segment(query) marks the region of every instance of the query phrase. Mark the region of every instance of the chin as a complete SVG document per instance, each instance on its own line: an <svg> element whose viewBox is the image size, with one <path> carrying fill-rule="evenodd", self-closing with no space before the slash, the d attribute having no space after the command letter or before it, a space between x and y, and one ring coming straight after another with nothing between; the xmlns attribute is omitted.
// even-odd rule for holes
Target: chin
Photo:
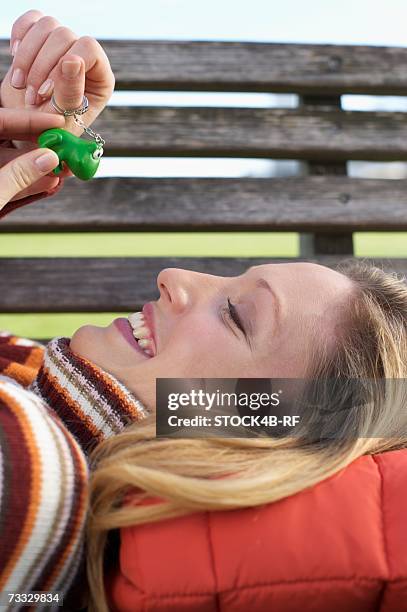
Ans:
<svg viewBox="0 0 407 612"><path fill-rule="evenodd" d="M71 339L70 344L71 350L79 356L87 359L96 365L114 374L131 365L142 363L147 360L141 355L138 355L127 343L118 332L112 322L107 327L103 327L90 324L86 324L75 331Z"/></svg>
<svg viewBox="0 0 407 612"><path fill-rule="evenodd" d="M86 324L75 331L72 337L70 343L70 349L80 356L90 359L92 359L92 350L98 344L95 341L97 337L97 331L101 329L94 325Z"/></svg>

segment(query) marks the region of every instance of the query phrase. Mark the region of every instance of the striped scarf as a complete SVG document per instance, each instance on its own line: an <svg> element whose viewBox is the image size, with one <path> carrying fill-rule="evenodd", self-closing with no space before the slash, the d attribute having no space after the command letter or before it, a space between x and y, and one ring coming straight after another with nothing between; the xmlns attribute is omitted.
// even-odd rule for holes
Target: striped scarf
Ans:
<svg viewBox="0 0 407 612"><path fill-rule="evenodd" d="M126 424L137 422L147 416L148 412L140 400L116 378L88 360L72 352L69 346L70 338L58 337L49 342L44 353L43 362L37 376L29 388L46 402L58 415L86 452L90 451L96 444L107 438L120 432Z"/></svg>
<svg viewBox="0 0 407 612"><path fill-rule="evenodd" d="M65 596L64 609L77 609L71 604L84 590L83 542L88 499L88 468L87 454L100 441L121 431L126 424L143 418L148 414L142 403L116 378L70 350L68 338L54 338L46 347L26 339L17 337L7 332L0 332L0 592L59 591ZM44 609L62 609L55 604Z"/></svg>
<svg viewBox="0 0 407 612"><path fill-rule="evenodd" d="M26 388L35 378L43 361L44 349L44 345L30 340L13 335L9 332L5 331L0 331L0 375L7 376Z"/></svg>

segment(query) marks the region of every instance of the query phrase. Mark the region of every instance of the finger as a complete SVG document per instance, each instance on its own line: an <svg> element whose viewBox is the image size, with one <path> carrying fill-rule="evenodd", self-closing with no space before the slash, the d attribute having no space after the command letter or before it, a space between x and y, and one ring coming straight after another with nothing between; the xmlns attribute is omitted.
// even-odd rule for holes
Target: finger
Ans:
<svg viewBox="0 0 407 612"><path fill-rule="evenodd" d="M84 36L76 40L69 50L69 55L74 54L80 56L83 60L85 64L86 82L91 82L92 88L92 92L95 92L95 102L99 103L101 99L105 99L109 97L113 91L115 82L115 78L106 54L101 46L95 39L88 36ZM58 67L51 72L50 76L55 82ZM89 92L88 98L92 103L92 93Z"/></svg>
<svg viewBox="0 0 407 612"><path fill-rule="evenodd" d="M43 12L36 10L29 10L18 18L13 24L10 39L10 51L12 55L15 55L19 44L31 27L35 23L43 16Z"/></svg>
<svg viewBox="0 0 407 612"><path fill-rule="evenodd" d="M52 70L57 67L60 58L66 54L78 37L68 28L62 27L58 27L52 31L39 51L31 66L27 76L27 85L26 104L34 103L40 103L45 98L49 96L53 89L54 83L51 74ZM34 93L39 95L34 97Z"/></svg>
<svg viewBox="0 0 407 612"><path fill-rule="evenodd" d="M32 111L24 109L10 109L0 108L0 138L5 139L11 138L18 140L33 140L42 132L53 127L65 128L64 116L53 113L44 113L37 111Z"/></svg>
<svg viewBox="0 0 407 612"><path fill-rule="evenodd" d="M14 201L30 196L42 193L54 189L58 184L60 180L60 175L57 176L53 175L46 175L46 176L37 181L30 187L22 191L12 198L10 201Z"/></svg>
<svg viewBox="0 0 407 612"><path fill-rule="evenodd" d="M28 151L38 150L38 143L29 143L25 142L23 143L24 148L2 147L0 149L0 168L9 162L20 156L25 153L30 152ZM62 177L62 172L57 175Z"/></svg>
<svg viewBox="0 0 407 612"><path fill-rule="evenodd" d="M57 69L57 73L55 78L54 93L57 104L64 109L74 109L80 107L82 103L85 90L85 63L81 56L70 53L61 58Z"/></svg>
<svg viewBox="0 0 407 612"><path fill-rule="evenodd" d="M11 77L11 85L17 89L26 88L27 80L27 76L36 57L51 32L59 26L59 22L51 16L44 16L39 19L30 29L19 44L18 49L14 57L13 64L13 71ZM27 93L30 100L35 99L33 90L29 89Z"/></svg>
<svg viewBox="0 0 407 612"><path fill-rule="evenodd" d="M108 89L110 94L114 87L114 76L109 61L105 52L101 45L94 38L87 36L83 36L77 40L69 51L82 57L85 63L86 79L92 81L93 88L100 85L100 95L104 97Z"/></svg>
<svg viewBox="0 0 407 612"><path fill-rule="evenodd" d="M85 67L86 81L92 83L92 91L95 91L98 99L94 101L99 102L101 98L108 98L114 90L115 78L106 54L100 44L95 39L85 36L76 40L67 53L67 55L75 54L84 59ZM55 81L59 72L59 65L51 71L49 78ZM92 95L89 91L89 101L92 102Z"/></svg>
<svg viewBox="0 0 407 612"><path fill-rule="evenodd" d="M7 164L0 170L0 210L13 198L23 191L31 187L37 181L42 178L52 170L59 164L59 159L55 152L49 149L42 148L27 153L18 157Z"/></svg>
<svg viewBox="0 0 407 612"><path fill-rule="evenodd" d="M111 69L109 61L103 49L97 41L90 37L85 36L78 39L72 46L67 55L75 54L83 59L85 66L85 84L84 93L88 96L90 105L89 110L86 116L88 124L92 123L98 114L94 109L100 107L100 100L109 98L114 89L115 79L114 75ZM54 82L54 91L57 102L59 104L57 95L56 84L60 78L60 64L52 70L49 76ZM67 117L67 122L71 124L70 129L76 133L81 133L77 128L72 126L72 120ZM53 106L49 102L44 108L48 111L53 112ZM78 95L78 105L82 103L82 98ZM88 92L87 83L91 85Z"/></svg>

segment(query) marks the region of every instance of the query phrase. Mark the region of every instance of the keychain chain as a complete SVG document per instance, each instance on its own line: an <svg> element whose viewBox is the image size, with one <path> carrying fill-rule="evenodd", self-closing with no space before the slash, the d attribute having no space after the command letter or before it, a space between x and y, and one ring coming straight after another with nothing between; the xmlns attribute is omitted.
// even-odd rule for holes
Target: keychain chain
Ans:
<svg viewBox="0 0 407 612"><path fill-rule="evenodd" d="M85 125L85 124L79 116L75 113L74 112L73 116L75 123L82 128L83 128L86 133L90 136L95 139L95 141L103 147L105 144L105 140L97 133L89 127Z"/></svg>

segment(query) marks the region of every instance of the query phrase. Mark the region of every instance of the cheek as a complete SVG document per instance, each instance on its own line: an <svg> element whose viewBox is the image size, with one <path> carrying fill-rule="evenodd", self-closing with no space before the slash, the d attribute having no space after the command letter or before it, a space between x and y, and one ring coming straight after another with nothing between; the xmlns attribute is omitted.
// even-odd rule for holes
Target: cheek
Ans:
<svg viewBox="0 0 407 612"><path fill-rule="evenodd" d="M158 355L156 363L157 367L160 359L160 369L165 372L164 376L195 377L217 377L220 372L223 376L230 369L230 365L239 358L238 341L234 339L230 331L230 338L226 330L222 330L221 324L216 324L213 318L204 319L200 318L190 319L177 326L176 330L168 339L162 353ZM151 360L152 367L155 360Z"/></svg>

